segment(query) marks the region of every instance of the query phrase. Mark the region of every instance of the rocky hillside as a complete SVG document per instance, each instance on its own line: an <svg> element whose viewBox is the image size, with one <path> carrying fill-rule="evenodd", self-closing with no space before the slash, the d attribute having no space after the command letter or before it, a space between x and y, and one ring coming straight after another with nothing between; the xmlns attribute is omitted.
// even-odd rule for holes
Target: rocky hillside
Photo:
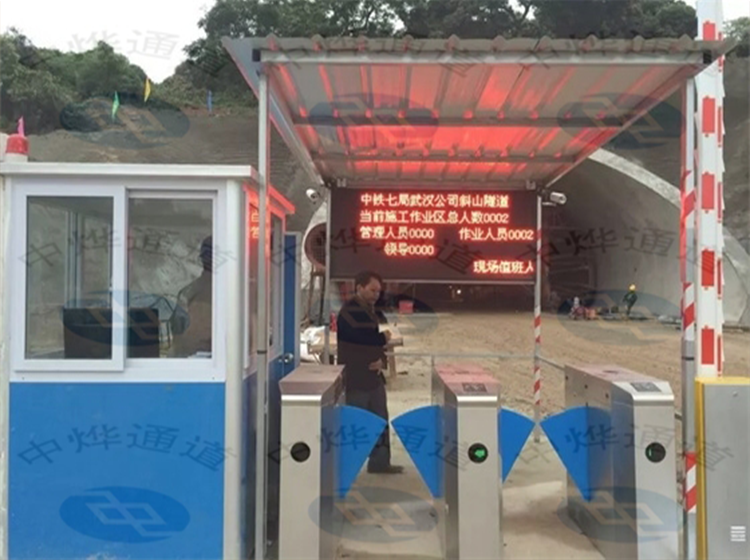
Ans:
<svg viewBox="0 0 750 560"><path fill-rule="evenodd" d="M172 134L165 137L148 137L149 123L143 127L144 133L136 135L121 129L92 133L75 133L63 130L41 136L30 136L30 159L34 161L178 164L205 164L250 165L258 167L258 142L257 115L253 110L237 114L209 116L205 111L187 111L182 123L175 123L173 115L155 115L163 128L159 134ZM275 130L272 134L271 182L276 188L295 202L297 209L289 224L292 230L304 230L316 207L303 195L308 185L301 169Z"/></svg>
<svg viewBox="0 0 750 560"><path fill-rule="evenodd" d="M205 111L193 111L177 118L172 114L156 115L148 121L160 123L160 134L167 130L168 137L148 137L148 122L142 125L143 134L129 134L125 128L86 134L57 131L48 135L30 137L31 158L35 161L221 164L257 164L257 115L249 110L238 114L209 116ZM725 163L726 224L738 239L750 240L750 114L749 80L750 58L727 61L725 69ZM681 102L677 93L640 123L616 139L607 148L639 164L673 184L678 185L680 170L680 143L679 134ZM274 185L295 203L298 211L289 223L293 230L304 230L316 207L304 194L309 185L304 174L274 129L271 152L272 164L271 179ZM143 115L124 115L120 117L144 120Z"/></svg>

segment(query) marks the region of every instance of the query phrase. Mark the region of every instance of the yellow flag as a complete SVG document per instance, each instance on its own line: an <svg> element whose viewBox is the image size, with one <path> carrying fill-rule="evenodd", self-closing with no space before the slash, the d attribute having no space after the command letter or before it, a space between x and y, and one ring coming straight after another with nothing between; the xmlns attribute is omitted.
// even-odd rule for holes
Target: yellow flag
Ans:
<svg viewBox="0 0 750 560"><path fill-rule="evenodd" d="M147 101L149 96L150 96L151 90L150 80L146 76L144 95L144 102L146 102Z"/></svg>

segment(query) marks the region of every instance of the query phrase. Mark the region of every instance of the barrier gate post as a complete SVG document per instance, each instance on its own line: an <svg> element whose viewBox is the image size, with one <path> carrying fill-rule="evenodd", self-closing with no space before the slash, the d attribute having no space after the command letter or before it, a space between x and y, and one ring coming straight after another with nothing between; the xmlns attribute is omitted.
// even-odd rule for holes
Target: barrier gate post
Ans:
<svg viewBox="0 0 750 560"><path fill-rule="evenodd" d="M627 558L635 560L677 560L679 556L679 537L675 440L674 396L669 383L616 366L598 366L576 367L566 366L566 409L577 407L585 414L585 420L572 436L582 439L575 444L576 461L582 461L584 475L575 481L568 475L568 514L608 560Z"/></svg>
<svg viewBox="0 0 750 560"><path fill-rule="evenodd" d="M500 389L497 380L480 367L463 366L439 366L433 369L432 382L432 404L440 406L439 432L442 436L440 459L444 461L444 491L442 499L437 500L439 524L444 556L447 560L470 560L499 559L503 558L501 472L501 459L499 451L499 429Z"/></svg>
<svg viewBox="0 0 750 560"><path fill-rule="evenodd" d="M281 403L280 501L279 516L279 559L313 560L334 558L340 531L335 530L333 512L336 488L337 446L324 444L323 432L336 433L336 420L335 407L343 396L342 373L343 366L303 364L280 381Z"/></svg>

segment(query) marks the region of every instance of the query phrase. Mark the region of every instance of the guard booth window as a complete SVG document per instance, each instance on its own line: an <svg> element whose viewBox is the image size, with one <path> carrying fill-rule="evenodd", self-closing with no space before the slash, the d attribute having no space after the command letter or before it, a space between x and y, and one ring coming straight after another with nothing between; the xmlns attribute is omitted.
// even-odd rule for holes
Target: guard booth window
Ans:
<svg viewBox="0 0 750 560"><path fill-rule="evenodd" d="M129 237L128 252L128 276L129 340L127 357L135 358L211 358L213 346L212 318L213 314L213 282L215 271L223 263L213 241L213 203L212 199L176 198L173 194L168 198L130 198L128 208Z"/></svg>
<svg viewBox="0 0 750 560"><path fill-rule="evenodd" d="M114 197L28 196L27 203L25 260L26 264L26 307L25 358L29 360L112 360L115 331L112 326L122 319L114 314L113 308L127 310L126 358L208 358L212 357L213 297L213 272L221 263L220 253L215 250L212 236L214 203L210 195L189 199L171 194L170 198L136 197L128 199L128 239L114 234ZM127 278L126 290L113 290L113 250L127 242Z"/></svg>
<svg viewBox="0 0 750 560"><path fill-rule="evenodd" d="M59 197L29 196L27 200L27 230L25 254L26 274L26 331L25 358L34 360L57 359L112 359L112 287L113 201L112 197Z"/></svg>

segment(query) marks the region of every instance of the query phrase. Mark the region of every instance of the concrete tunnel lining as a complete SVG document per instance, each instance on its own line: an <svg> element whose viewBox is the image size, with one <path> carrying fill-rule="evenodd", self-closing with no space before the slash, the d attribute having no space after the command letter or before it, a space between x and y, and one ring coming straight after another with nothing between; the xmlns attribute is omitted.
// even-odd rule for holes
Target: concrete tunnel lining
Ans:
<svg viewBox="0 0 750 560"><path fill-rule="evenodd" d="M569 224L580 236L592 229L595 237L601 235L601 228L614 234L614 247L596 248L590 252L595 258L596 280L594 288L599 291L623 291L631 283L635 283L640 294L649 294L649 312L655 315L679 316L679 309L682 292L680 280L679 239L680 192L678 188L641 167L601 148L572 173L562 179L554 188L567 194L568 200L562 212ZM726 324L750 324L750 258L745 250L725 227L724 264L725 283L723 299ZM649 246L657 233L665 242L659 247ZM645 234L649 237L645 248L640 248Z"/></svg>
<svg viewBox="0 0 750 560"><path fill-rule="evenodd" d="M611 152L600 149L572 172L558 182L553 188L567 194L567 204L561 209L564 218L579 237L592 229L595 235L600 235L599 227L614 233L615 246L585 252L594 260L595 282L592 288L598 291L622 292L631 283L637 284L642 303L647 302L648 312L653 316L666 315L679 318L682 292L680 279L679 244L679 225L680 197L678 188L645 169ZM723 304L726 324L750 325L750 258L742 246L728 230L724 227L725 245L725 283ZM659 251L639 251L644 233L660 230L669 239ZM305 238L314 226L325 223L327 207L325 201L315 212L305 232ZM311 265L306 256L302 258L303 293L308 289ZM575 257L575 247L563 244L559 250ZM341 303L335 294L330 305L336 310Z"/></svg>

